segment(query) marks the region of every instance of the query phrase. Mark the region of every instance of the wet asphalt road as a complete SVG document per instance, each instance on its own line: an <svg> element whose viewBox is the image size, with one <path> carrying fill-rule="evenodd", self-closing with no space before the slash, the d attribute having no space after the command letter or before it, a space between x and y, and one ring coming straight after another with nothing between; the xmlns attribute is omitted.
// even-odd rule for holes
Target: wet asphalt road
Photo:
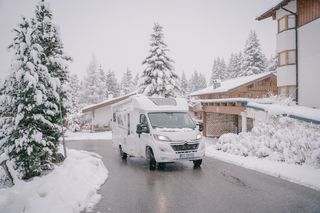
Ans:
<svg viewBox="0 0 320 213"><path fill-rule="evenodd" d="M93 212L107 213L111 212L120 213L135 212L139 213L150 212L162 213L211 212L270 212L274 213L279 212L320 212L320 192L286 181L211 158L205 158L201 169L194 169L191 162L168 164L163 170L149 171L148 166L145 160L137 158L130 158L126 161L122 161L119 156L117 151L112 146L110 141L74 141L72 142L67 142L67 147L95 152L103 156L104 165L109 169L109 175L108 179L99 192L102 196L101 202L94 207Z"/></svg>

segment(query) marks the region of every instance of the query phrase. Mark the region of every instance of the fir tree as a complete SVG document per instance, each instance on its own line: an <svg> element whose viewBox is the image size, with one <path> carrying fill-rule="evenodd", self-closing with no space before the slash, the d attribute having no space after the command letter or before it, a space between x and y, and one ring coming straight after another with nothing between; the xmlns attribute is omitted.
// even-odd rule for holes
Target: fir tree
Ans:
<svg viewBox="0 0 320 213"><path fill-rule="evenodd" d="M130 69L127 69L127 70L123 75L121 83L121 95L125 95L130 93L134 91L135 89L135 85L134 85L132 73Z"/></svg>
<svg viewBox="0 0 320 213"><path fill-rule="evenodd" d="M80 82L77 75L75 74L70 76L69 86L70 88L70 97L69 95L70 103L70 108L67 121L68 121L68 128L73 131L78 131L81 129L80 128L81 108L85 106L83 105L81 105L80 102L79 97L80 99L80 91L81 89Z"/></svg>
<svg viewBox="0 0 320 213"><path fill-rule="evenodd" d="M189 87L188 82L186 77L185 72L183 72L181 77L180 88L181 94L184 98L190 91L189 90Z"/></svg>
<svg viewBox="0 0 320 213"><path fill-rule="evenodd" d="M150 54L142 63L145 68L142 74L141 79L139 83L139 92L149 96L153 96L174 97L179 90L178 83L178 76L174 72L173 65L172 67L173 60L167 56L168 49L166 45L163 40L164 34L163 36L162 28L159 24L155 23L153 29L154 32L151 35Z"/></svg>
<svg viewBox="0 0 320 213"><path fill-rule="evenodd" d="M269 72L273 72L276 71L276 70L278 66L278 57L276 56L271 56L268 62L268 66L267 69Z"/></svg>
<svg viewBox="0 0 320 213"><path fill-rule="evenodd" d="M133 82L135 89L136 90L138 86L139 78L139 73L136 73L135 78L134 77Z"/></svg>
<svg viewBox="0 0 320 213"><path fill-rule="evenodd" d="M110 70L109 70L107 74L106 82L108 94L108 99L115 97L118 97L120 94L120 87L118 83L117 79L114 72Z"/></svg>
<svg viewBox="0 0 320 213"><path fill-rule="evenodd" d="M211 86L213 82L218 79L222 79L220 80L227 79L228 77L228 75L226 66L225 62L223 58L218 57L214 59L214 63L212 69L212 71L210 83Z"/></svg>
<svg viewBox="0 0 320 213"><path fill-rule="evenodd" d="M200 73L199 73L196 71L195 70L191 77L189 81L189 86L190 92L193 92L204 88L207 87L207 84L205 76L204 76Z"/></svg>
<svg viewBox="0 0 320 213"><path fill-rule="evenodd" d="M107 81L107 77L106 74L103 69L101 65L100 65L98 69L98 81L97 81L99 85L97 85L98 95L100 100L104 100L107 99L108 95L107 87L106 85Z"/></svg>
<svg viewBox="0 0 320 213"><path fill-rule="evenodd" d="M227 71L228 73L229 78L235 78L239 76L241 76L242 58L242 53L241 51L238 53L232 53L230 58Z"/></svg>
<svg viewBox="0 0 320 213"><path fill-rule="evenodd" d="M1 150L8 154L9 159L13 162L14 167L18 172L20 178L27 179L40 174L44 170L52 169L52 163L57 150L59 134L59 130L56 121L59 112L57 102L59 95L57 91L59 84L59 79L51 76L48 67L42 64L43 58L47 57L43 47L38 43L39 41L32 24L23 17L22 21L14 31L16 33L12 43L9 47L13 52L15 56L15 61L12 65L11 73L2 90L3 98L1 98L0 116L2 126L0 140Z"/></svg>
<svg viewBox="0 0 320 213"><path fill-rule="evenodd" d="M63 49L63 45L59 35L58 29L53 20L53 15L47 3L42 0L36 6L35 14L35 18L31 20L34 31L33 34L37 43L43 48L44 55L41 59L41 64L47 67L49 72L52 77L59 79L59 85L57 90L59 94L60 98L59 102L61 102L62 114L65 118L67 111L68 105L68 101L67 99L69 91L67 86L69 79L68 63L72 59L64 53ZM60 115L58 115L57 120L60 120Z"/></svg>
<svg viewBox="0 0 320 213"><path fill-rule="evenodd" d="M95 56L93 55L90 63L87 69L87 75L84 80L82 86L81 103L86 104L94 104L103 101L105 97L105 92L106 88L102 85L102 80L103 82L102 76L100 76L101 72L101 69L99 72L97 66L97 62Z"/></svg>
<svg viewBox="0 0 320 213"><path fill-rule="evenodd" d="M245 45L245 48L243 54L243 61L241 70L242 70L239 76L247 76L249 75L261 73L265 71L266 67L265 60L265 56L262 54L260 44L256 34L255 31L250 31L250 33Z"/></svg>

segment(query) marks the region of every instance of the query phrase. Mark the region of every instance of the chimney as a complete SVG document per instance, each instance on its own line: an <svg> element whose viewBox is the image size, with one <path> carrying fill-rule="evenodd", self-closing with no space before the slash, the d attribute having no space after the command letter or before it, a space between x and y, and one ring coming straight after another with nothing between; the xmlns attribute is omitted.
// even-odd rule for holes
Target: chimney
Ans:
<svg viewBox="0 0 320 213"><path fill-rule="evenodd" d="M221 86L221 80L220 79L216 79L214 80L213 81L213 89L215 89Z"/></svg>

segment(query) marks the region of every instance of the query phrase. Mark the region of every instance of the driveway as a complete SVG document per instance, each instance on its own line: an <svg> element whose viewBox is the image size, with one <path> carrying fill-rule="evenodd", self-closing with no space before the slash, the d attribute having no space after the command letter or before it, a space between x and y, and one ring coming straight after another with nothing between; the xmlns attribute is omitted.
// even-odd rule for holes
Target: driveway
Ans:
<svg viewBox="0 0 320 213"><path fill-rule="evenodd" d="M194 169L191 162L167 164L163 170L150 171L145 160L137 158L130 158L126 161L121 160L118 154L118 151L113 148L110 141L99 140L95 141L90 141L77 141L67 142L67 146L71 148L85 150L95 152L99 154L103 157L103 161L109 172L109 177L106 183L102 187L99 193L102 194L102 199L95 207L93 212L107 213L110 212L120 213L125 212L135 212L139 213L148 212L156 212L161 213L172 212L176 213L195 212L259 212L320 212L320 192L283 180L211 158L205 158L201 169Z"/></svg>

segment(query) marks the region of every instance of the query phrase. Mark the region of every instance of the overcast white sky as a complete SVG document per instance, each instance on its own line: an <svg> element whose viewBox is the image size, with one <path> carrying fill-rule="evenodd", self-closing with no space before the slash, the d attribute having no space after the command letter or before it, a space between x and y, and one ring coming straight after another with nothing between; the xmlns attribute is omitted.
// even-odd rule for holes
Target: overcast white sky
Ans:
<svg viewBox="0 0 320 213"><path fill-rule="evenodd" d="M256 31L264 52L268 58L275 52L275 45L276 23L270 19L263 21L256 21L255 17L275 4L275 0L151 0L49 0L54 16L54 20L60 27L60 33L66 51L74 60L70 67L71 73L77 73L80 77L84 76L93 53L106 72L109 68L114 70L119 79L128 66L135 72L142 71L141 61L148 55L150 35L154 21L164 26L165 40L170 49L169 56L175 60L175 69L179 75L184 70L188 76L196 69L209 77L214 57L221 56L228 60L231 53L241 51L251 28ZM22 15L29 17L33 16L36 0L0 0L0 79L8 74L11 57L6 48L11 41L13 36L12 29L16 26Z"/></svg>

